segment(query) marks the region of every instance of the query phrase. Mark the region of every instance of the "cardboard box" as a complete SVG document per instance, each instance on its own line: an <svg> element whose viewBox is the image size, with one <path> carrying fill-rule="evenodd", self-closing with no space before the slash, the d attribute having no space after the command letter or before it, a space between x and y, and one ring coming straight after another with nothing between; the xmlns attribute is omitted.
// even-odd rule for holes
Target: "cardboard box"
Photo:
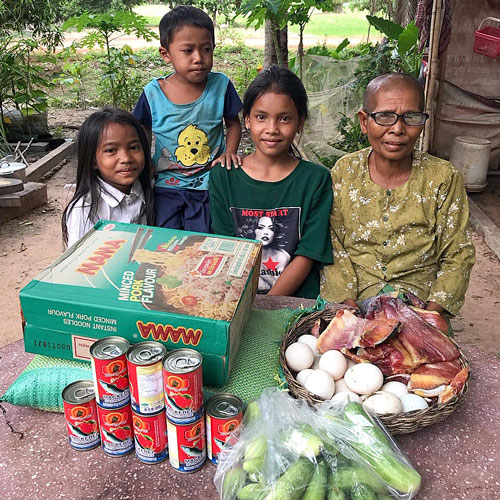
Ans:
<svg viewBox="0 0 500 500"><path fill-rule="evenodd" d="M204 382L208 385L223 385L227 380L257 288L262 244L255 241L130 224L101 221L93 229L19 292L25 322L24 339L25 351L63 358L90 361L89 348L93 340L112 335L119 335L134 343L146 340L155 340L164 344L168 350L185 347L192 348L202 353L204 360Z"/></svg>

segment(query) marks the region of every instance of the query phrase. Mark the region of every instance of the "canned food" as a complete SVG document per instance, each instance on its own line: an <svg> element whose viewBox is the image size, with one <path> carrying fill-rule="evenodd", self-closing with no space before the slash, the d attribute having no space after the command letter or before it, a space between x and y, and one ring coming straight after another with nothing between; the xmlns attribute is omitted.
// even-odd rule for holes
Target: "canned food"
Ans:
<svg viewBox="0 0 500 500"><path fill-rule="evenodd" d="M162 344L152 341L144 341L130 347L127 353L127 363L128 367L131 399L131 404L134 411L141 414L152 414L157 413L165 407L164 403L162 373L162 360L166 352L165 348Z"/></svg>
<svg viewBox="0 0 500 500"><path fill-rule="evenodd" d="M234 395L228 394L218 394L213 396L207 401L206 408L207 455L208 459L214 464L218 464L218 459L221 449L226 442L230 434L240 425L243 415L243 403L241 399Z"/></svg>
<svg viewBox="0 0 500 500"><path fill-rule="evenodd" d="M203 465L206 459L206 449L205 426L204 418L202 416L198 421L187 424L176 424L167 419L167 428L169 451L169 461L173 468L179 472L186 473L194 472L200 469Z"/></svg>
<svg viewBox="0 0 500 500"><path fill-rule="evenodd" d="M81 451L85 451L99 446L100 440L97 411L96 407L93 382L90 380L80 380L67 385L62 392L62 396L67 430L69 438L69 444L75 449Z"/></svg>
<svg viewBox="0 0 500 500"><path fill-rule="evenodd" d="M108 409L97 406L97 410L99 419L102 447L104 452L113 457L126 455L134 450L134 442L132 426L132 412L130 403L120 408Z"/></svg>
<svg viewBox="0 0 500 500"><path fill-rule="evenodd" d="M126 354L130 346L129 342L124 338L116 336L109 336L101 339L93 343L90 348L91 360L97 404L103 408L119 408L129 403L130 399L129 381L127 367Z"/></svg>
<svg viewBox="0 0 500 500"><path fill-rule="evenodd" d="M155 415L140 415L134 412L132 416L134 433L135 447L136 454L140 461L150 464L155 464L163 461L168 457L166 420L165 409Z"/></svg>
<svg viewBox="0 0 500 500"><path fill-rule="evenodd" d="M203 413L202 364L202 358L201 354L194 350L185 348L172 351L167 354L163 361L163 377L167 417L171 421L177 423L186 423L198 421Z"/></svg>

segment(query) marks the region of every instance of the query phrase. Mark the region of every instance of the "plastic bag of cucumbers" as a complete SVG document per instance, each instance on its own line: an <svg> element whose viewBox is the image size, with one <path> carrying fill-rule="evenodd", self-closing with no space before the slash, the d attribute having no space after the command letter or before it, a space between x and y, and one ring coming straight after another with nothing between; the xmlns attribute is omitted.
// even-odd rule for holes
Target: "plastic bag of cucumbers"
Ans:
<svg viewBox="0 0 500 500"><path fill-rule="evenodd" d="M421 480L420 476L378 421L368 414L359 403L350 402L340 407L327 402L312 408L303 401L294 399L286 393L276 388L265 389L261 397L248 405L238 440L231 439L221 452L214 482L222 500L388 500L392 498L408 500L414 497L419 489Z"/></svg>

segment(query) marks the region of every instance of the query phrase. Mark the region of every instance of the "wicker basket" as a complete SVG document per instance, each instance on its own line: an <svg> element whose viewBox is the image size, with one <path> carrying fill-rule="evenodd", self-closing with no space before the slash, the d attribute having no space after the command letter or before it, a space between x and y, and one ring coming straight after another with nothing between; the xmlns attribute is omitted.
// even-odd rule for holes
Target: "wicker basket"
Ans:
<svg viewBox="0 0 500 500"><path fill-rule="evenodd" d="M500 24L500 19L492 17L488 17L482 21L479 27L475 32L475 36L473 48L473 52L493 58L500 55L500 27L488 26L482 28L484 21L491 21Z"/></svg>
<svg viewBox="0 0 500 500"><path fill-rule="evenodd" d="M468 388L468 379L459 393L444 404L434 404L425 409L397 415L381 416L379 417L389 432L394 435L414 432L422 428L443 420L451 414L464 397ZM301 335L308 334L316 320L320 317L329 321L334 317L339 307L334 307L312 313L296 322L285 335L280 347L280 362L291 393L294 396L305 400L311 405L322 402L322 400L308 391L296 381L294 375L287 366L284 354L287 347L298 339ZM469 368L469 378L470 376L470 368L469 363L459 346L454 341L450 339L458 349L460 353L459 359L462 366Z"/></svg>

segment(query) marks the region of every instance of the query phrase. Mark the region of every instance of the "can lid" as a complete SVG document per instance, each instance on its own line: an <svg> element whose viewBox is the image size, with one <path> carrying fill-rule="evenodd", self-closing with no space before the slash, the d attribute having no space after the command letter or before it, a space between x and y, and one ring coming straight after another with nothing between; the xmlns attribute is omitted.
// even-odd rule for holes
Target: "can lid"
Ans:
<svg viewBox="0 0 500 500"><path fill-rule="evenodd" d="M68 385L63 389L62 394L62 399L66 402L72 404L82 404L87 402L95 398L94 384L92 380L79 380Z"/></svg>
<svg viewBox="0 0 500 500"><path fill-rule="evenodd" d="M91 356L98 359L113 359L127 352L130 347L130 343L124 338L116 336L110 336L98 340L91 345L90 350Z"/></svg>
<svg viewBox="0 0 500 500"><path fill-rule="evenodd" d="M243 403L241 399L235 395L222 393L224 394L216 394L209 399L206 404L206 411L208 415L218 418L229 418L234 417L242 411L243 407Z"/></svg>
<svg viewBox="0 0 500 500"><path fill-rule="evenodd" d="M202 361L202 355L193 349L177 349L167 354L163 363L164 367L168 372L175 373L187 373L193 371L201 365Z"/></svg>
<svg viewBox="0 0 500 500"><path fill-rule="evenodd" d="M166 352L166 347L157 342L151 341L144 342L141 342L130 347L127 353L127 359L137 365L150 365L162 359Z"/></svg>

